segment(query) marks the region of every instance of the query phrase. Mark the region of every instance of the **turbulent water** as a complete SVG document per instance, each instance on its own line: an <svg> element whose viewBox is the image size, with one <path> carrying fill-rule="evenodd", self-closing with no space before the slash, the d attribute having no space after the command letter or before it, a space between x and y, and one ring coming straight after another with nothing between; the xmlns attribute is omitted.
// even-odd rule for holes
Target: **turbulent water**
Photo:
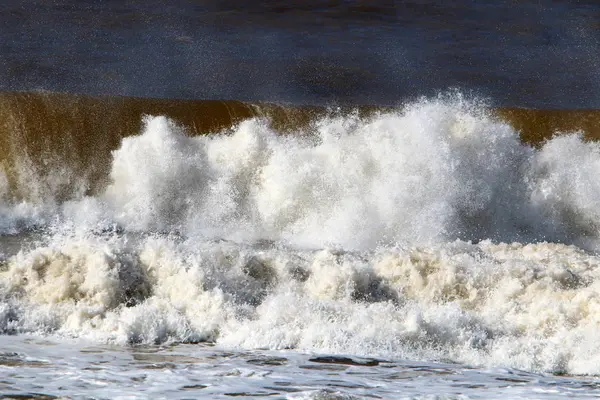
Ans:
<svg viewBox="0 0 600 400"><path fill-rule="evenodd" d="M193 102L7 93L0 96L3 116L0 223L2 252L0 271L0 332L8 336L0 337L0 393L6 395L175 397L270 396L277 398L323 398L436 396L493 398L599 395L595 375L600 374L600 260L599 199L600 145L595 141L598 113L496 109L456 93L410 102L398 107L331 109L234 102Z"/></svg>

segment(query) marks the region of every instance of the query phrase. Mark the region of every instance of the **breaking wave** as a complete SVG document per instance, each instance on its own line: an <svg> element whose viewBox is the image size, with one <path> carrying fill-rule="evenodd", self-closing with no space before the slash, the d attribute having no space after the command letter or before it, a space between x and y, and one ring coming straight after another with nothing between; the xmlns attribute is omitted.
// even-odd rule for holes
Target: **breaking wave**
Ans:
<svg viewBox="0 0 600 400"><path fill-rule="evenodd" d="M196 102L200 114L173 115L193 108L192 103L125 99L110 111L129 109L118 116L95 108L101 100L54 95L21 94L2 97L5 103L12 101L11 118L5 117L4 153L0 218L5 253L0 271L0 331L5 333L38 332L80 336L117 343L142 343L214 341L225 346L248 348L285 348L397 358L442 359L482 365L500 365L554 373L599 374L597 327L600 321L599 284L600 148L592 139L597 129L593 112L540 112L529 110L494 110L456 95L419 101L396 108L329 110L224 102ZM42 102L35 112L39 119L14 112L22 100ZM143 116L158 109L168 116ZM45 136L46 125L55 127ZM16 234L18 246L10 246Z"/></svg>

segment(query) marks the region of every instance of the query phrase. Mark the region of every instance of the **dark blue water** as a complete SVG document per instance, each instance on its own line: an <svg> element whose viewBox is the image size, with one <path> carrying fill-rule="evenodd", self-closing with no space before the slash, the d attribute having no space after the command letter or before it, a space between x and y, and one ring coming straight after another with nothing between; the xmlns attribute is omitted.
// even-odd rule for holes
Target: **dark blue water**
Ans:
<svg viewBox="0 0 600 400"><path fill-rule="evenodd" d="M132 1L98 0L75 1L7 0L0 7L0 90L47 90L97 94L182 98L259 100L319 104L328 103L393 104L412 98L454 88L489 98L496 105L556 108L600 108L600 5L593 1L458 1L446 2L421 0L399 1L242 1L220 0L190 1Z"/></svg>

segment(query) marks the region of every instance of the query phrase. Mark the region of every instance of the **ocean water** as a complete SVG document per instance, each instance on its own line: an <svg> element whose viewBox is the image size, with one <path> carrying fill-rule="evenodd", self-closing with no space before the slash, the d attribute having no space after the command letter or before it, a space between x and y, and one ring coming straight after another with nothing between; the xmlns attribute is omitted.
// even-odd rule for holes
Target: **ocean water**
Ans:
<svg viewBox="0 0 600 400"><path fill-rule="evenodd" d="M118 398L431 399L600 397L600 180L600 115L597 102L597 6L591 2L455 3L451 6L430 2L171 2L11 2L1 6L0 95L0 398Z"/></svg>

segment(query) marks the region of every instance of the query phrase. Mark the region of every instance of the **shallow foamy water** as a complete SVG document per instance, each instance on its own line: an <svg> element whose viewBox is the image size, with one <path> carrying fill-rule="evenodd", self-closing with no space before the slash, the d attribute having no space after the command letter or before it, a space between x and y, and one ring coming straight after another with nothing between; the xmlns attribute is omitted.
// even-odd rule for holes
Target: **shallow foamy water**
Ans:
<svg viewBox="0 0 600 400"><path fill-rule="evenodd" d="M39 398L71 397L116 398L235 398L266 397L277 399L341 399L364 398L386 399L421 398L459 399L476 398L496 399L515 398L533 398L596 397L600 395L600 382L594 379L549 376L511 369L480 369L458 364L437 363L300 353L289 351L233 351L207 345L138 346L128 347L103 346L79 340L55 339L26 336L5 336L0 338L1 349L0 356L0 395L8 397L18 395Z"/></svg>

